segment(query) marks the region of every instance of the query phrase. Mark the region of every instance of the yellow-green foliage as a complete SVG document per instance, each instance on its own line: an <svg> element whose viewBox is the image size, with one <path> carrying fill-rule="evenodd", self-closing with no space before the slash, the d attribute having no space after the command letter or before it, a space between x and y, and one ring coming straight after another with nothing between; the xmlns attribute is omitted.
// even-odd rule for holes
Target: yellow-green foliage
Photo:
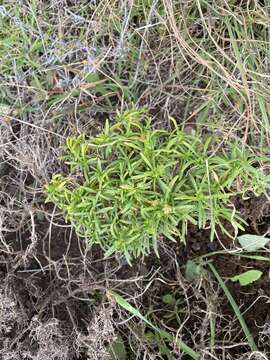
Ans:
<svg viewBox="0 0 270 360"><path fill-rule="evenodd" d="M221 222L229 221L237 231L242 221L236 213L230 199L237 194L252 192L258 195L265 191L268 179L256 166L258 159L234 145L225 150L210 156L209 151L213 142L210 136L202 141L197 135L188 135L172 121L174 130L170 132L164 129L152 129L151 118L141 110L130 110L118 116L114 125L107 122L104 130L101 134L89 138L84 134L67 139L64 160L70 167L70 176L57 174L46 187L47 201L52 201L65 212L67 220L73 224L78 234L87 238L88 244L100 244L108 255L117 252L123 253L129 262L133 257L149 253L153 248L158 255L158 247L161 235L173 241L178 239L185 240L187 224L192 223L202 228L210 224L213 239L217 223L224 229Z"/></svg>

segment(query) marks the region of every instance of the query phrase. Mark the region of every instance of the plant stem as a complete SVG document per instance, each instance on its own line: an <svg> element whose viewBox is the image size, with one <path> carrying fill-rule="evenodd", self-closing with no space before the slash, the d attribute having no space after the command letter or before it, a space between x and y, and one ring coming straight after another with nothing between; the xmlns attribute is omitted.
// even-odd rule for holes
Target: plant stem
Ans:
<svg viewBox="0 0 270 360"><path fill-rule="evenodd" d="M244 333L249 344L251 350L254 351L258 351L258 349L253 337L249 330L247 325L244 319L238 306L225 283L220 276L213 264L209 263L207 264L218 281L220 286L224 292L238 319Z"/></svg>

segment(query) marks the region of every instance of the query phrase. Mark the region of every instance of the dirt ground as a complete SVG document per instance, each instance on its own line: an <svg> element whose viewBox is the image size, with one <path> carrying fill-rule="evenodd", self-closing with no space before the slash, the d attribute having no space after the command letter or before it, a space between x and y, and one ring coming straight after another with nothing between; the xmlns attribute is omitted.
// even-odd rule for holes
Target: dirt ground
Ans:
<svg viewBox="0 0 270 360"><path fill-rule="evenodd" d="M153 349L159 351L154 343L152 353L142 341L138 348L136 357L131 349L142 333L147 334L148 329L137 324L136 318L126 323L125 315L106 296L107 289L114 289L128 297L144 309L152 309L154 318L163 319L163 325L168 329L180 332L180 337L191 347L208 351L209 335L208 323L209 317L215 321L216 327L215 355L217 359L247 359L249 349L238 322L227 300L209 272L200 279L189 284L184 277L185 265L189 260L205 254L233 247L232 240L220 233L219 239L209 244L209 230L199 230L194 226L190 226L186 245L178 243L172 245L164 241L159 259L154 255L138 261L131 267L121 258L104 259L99 248L87 249L83 239L78 238L70 226L64 223L57 210L48 206L36 215L17 230L7 232L2 240L0 256L1 297L0 310L0 338L1 359L105 359L108 346L120 334L125 344L129 359L155 359ZM266 354L270 354L270 315L269 298L270 294L269 263L253 261L229 255L217 255L210 258L224 280L246 269L255 268L263 271L263 278L251 285L242 288L238 283L227 282L228 287L241 310L249 328L260 348ZM270 208L265 206L265 200L261 198L247 201L238 201L243 215L249 225L248 233L265 233L269 227ZM11 194L13 169L9 167L1 180ZM171 305L160 301L167 294L172 294L177 302L178 321ZM175 359L188 359L188 356L178 354L172 349L172 353ZM50 219L46 214L54 213L54 217ZM167 355L161 355L165 360Z"/></svg>

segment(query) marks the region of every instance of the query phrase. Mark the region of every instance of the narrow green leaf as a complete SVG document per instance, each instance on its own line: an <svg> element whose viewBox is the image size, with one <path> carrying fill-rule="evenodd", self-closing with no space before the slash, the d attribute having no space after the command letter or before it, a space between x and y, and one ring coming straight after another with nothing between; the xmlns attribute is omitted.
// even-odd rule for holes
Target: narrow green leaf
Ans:
<svg viewBox="0 0 270 360"><path fill-rule="evenodd" d="M247 255L239 254L238 256L244 258L246 258L258 261L263 261L270 262L270 257L268 257L257 255ZM236 254L232 254L235 255L237 256L238 255Z"/></svg>
<svg viewBox="0 0 270 360"><path fill-rule="evenodd" d="M218 281L219 284L226 296L234 311L236 316L238 319L244 333L249 344L251 351L255 351L254 352L258 351L258 349L253 337L245 321L237 304L231 294L229 290L217 271L212 263L208 263L208 265L211 270Z"/></svg>
<svg viewBox="0 0 270 360"><path fill-rule="evenodd" d="M124 309L140 319L153 329L159 333L162 337L167 339L170 341L176 341L176 342L180 349L181 350L195 360L200 360L200 355L184 343L178 340L175 340L173 336L169 333L157 327L153 324L134 307L128 302L120 295L111 290L110 289L107 293L108 298L113 300Z"/></svg>

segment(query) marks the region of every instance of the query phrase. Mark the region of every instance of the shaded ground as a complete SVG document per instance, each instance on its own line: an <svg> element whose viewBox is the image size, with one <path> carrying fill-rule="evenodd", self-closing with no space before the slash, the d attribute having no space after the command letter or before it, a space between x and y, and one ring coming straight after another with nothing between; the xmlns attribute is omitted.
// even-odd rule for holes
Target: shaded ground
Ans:
<svg viewBox="0 0 270 360"><path fill-rule="evenodd" d="M142 312L150 311L152 321L162 322L163 326L171 331L178 331L181 338L193 348L199 350L204 357L210 351L209 320L215 321L215 337L214 352L218 359L239 359L248 355L249 349L239 324L226 298L216 283L212 281L210 272L200 280L189 283L184 278L185 265L188 260L210 252L233 248L232 240L219 233L219 239L212 243L208 243L209 234L208 230L198 231L195 226L190 227L186 246L164 242L159 260L153 256L137 262L132 268L124 263L123 259L103 260L99 249L86 249L83 241L77 237L69 226L56 218L53 222L37 216L34 232L25 226L20 231L7 234L4 239L6 250L1 251L0 263L2 308L0 348L5 359L102 359L109 344L120 334L125 344L130 359L152 358L151 353L159 352L162 359L167 359L166 355L161 353L158 342L144 340L151 338L151 329L147 329L134 318L127 323L123 321L126 317L117 306L106 298L106 290L113 289L131 299ZM269 298L269 265L227 255L218 255L211 258L220 274L225 279L253 267L261 270L264 274L260 280L249 286L243 287L228 280L227 284L235 300L240 307L248 326L261 350L270 353L269 326L270 317ZM250 224L250 230L254 232L254 224L266 225L269 213L260 214L251 210L262 206L263 200L254 199L243 203L242 212L247 214L246 218ZM168 294L175 299L172 305L161 300ZM170 353L175 358L189 359L187 356L181 356L176 350ZM134 353L134 346L138 353L137 358Z"/></svg>
<svg viewBox="0 0 270 360"><path fill-rule="evenodd" d="M269 272L269 263L244 258L230 255L227 253L208 257L214 264L219 273L223 279L227 279L250 269L257 269L263 271L263 276L256 282L244 287L237 283L231 281L227 281L227 285L233 297L236 301L252 334L258 343L262 340L261 335L265 333L266 337L269 330L270 309L269 302L269 288L270 283ZM201 239L209 238L209 234L205 231L198 231L195 227L189 231L189 240L186 247L181 250L180 258L185 263L187 259L193 258L213 252L227 250L229 251L235 249L231 239L219 232L219 239L209 244ZM269 224L270 210L265 198L254 198L244 201L238 200L239 204L239 210L242 214L247 222L246 232L252 234L266 234L269 230ZM220 313L226 317L232 315L232 309L226 298L220 304ZM237 320L235 320L235 327L231 333L232 339L243 339L243 334L239 334L239 330L237 324ZM270 350L270 342L266 341L261 344L268 353ZM235 355L237 356L237 349Z"/></svg>

